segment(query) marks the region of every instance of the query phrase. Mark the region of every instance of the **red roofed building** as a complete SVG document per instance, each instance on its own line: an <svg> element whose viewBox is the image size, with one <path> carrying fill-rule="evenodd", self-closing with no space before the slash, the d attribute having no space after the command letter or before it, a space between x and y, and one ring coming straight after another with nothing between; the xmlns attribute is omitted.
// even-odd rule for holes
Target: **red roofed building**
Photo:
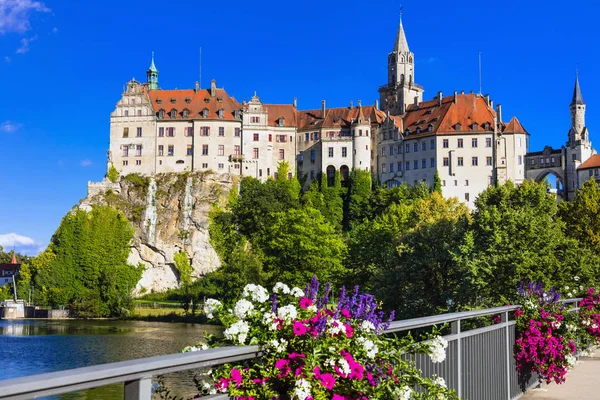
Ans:
<svg viewBox="0 0 600 400"><path fill-rule="evenodd" d="M17 276L21 264L17 262L17 258L13 255L11 262L12 263L0 264L0 287L11 283L13 275Z"/></svg>

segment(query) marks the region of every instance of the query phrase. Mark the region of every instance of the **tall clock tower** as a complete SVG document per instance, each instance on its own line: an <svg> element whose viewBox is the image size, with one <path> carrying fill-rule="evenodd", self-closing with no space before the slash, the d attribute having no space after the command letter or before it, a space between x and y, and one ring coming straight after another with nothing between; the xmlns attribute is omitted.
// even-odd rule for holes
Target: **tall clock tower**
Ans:
<svg viewBox="0 0 600 400"><path fill-rule="evenodd" d="M409 49L403 27L401 17L396 39L393 51L388 56L388 83L379 88L381 109L384 111L389 111L391 115L400 115L404 114L408 105L414 103L416 98L418 103L422 101L423 87L415 83L414 70L414 55Z"/></svg>

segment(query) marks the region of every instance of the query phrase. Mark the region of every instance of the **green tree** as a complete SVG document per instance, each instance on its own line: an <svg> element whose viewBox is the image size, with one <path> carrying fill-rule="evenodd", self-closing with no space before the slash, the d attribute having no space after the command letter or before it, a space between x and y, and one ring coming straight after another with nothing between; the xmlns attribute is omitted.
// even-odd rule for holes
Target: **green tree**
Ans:
<svg viewBox="0 0 600 400"><path fill-rule="evenodd" d="M174 261L175 267L179 273L179 279L181 287L184 287L190 285L192 281L191 275L193 271L190 261L189 257L185 251L181 251L174 255Z"/></svg>
<svg viewBox="0 0 600 400"><path fill-rule="evenodd" d="M588 181L584 183L581 189L576 191L576 196L574 201L570 202L561 202L559 205L559 214L561 218L565 223L565 233L570 237L577 240L583 245L593 250L596 254L600 254L600 189L593 176Z"/></svg>
<svg viewBox="0 0 600 400"><path fill-rule="evenodd" d="M307 207L302 209L291 209L285 212L280 212L273 215L274 222L269 230L258 244L264 254L264 269L268 276L268 282L273 283L280 280L295 285L304 285L314 274L322 281L338 281L345 271L342 263L346 250L346 246L342 238L324 218L320 212L312 208Z"/></svg>
<svg viewBox="0 0 600 400"><path fill-rule="evenodd" d="M109 180L110 182L114 183L118 182L120 175L117 169L115 168L113 163L111 162L108 170L106 176Z"/></svg>
<svg viewBox="0 0 600 400"><path fill-rule="evenodd" d="M369 218L371 214L370 202L372 191L372 180L370 172L354 169L349 176L349 188L346 201L346 210L344 228L349 231L356 223L362 222L365 218Z"/></svg>
<svg viewBox="0 0 600 400"><path fill-rule="evenodd" d="M442 183L438 172L437 169L436 169L434 177L433 188L432 190L437 193L442 194Z"/></svg>
<svg viewBox="0 0 600 400"><path fill-rule="evenodd" d="M90 212L80 209L71 212L64 217L61 224L52 238L49 249L54 256L44 255L47 265L36 266L36 287L41 288L46 297L46 301L51 305L60 305L73 304L75 309L85 316L100 316L119 315L123 309L132 308L131 292L141 277L144 267L128 265L127 260L130 250L130 243L133 236L133 229L122 212L108 206L93 206Z"/></svg>

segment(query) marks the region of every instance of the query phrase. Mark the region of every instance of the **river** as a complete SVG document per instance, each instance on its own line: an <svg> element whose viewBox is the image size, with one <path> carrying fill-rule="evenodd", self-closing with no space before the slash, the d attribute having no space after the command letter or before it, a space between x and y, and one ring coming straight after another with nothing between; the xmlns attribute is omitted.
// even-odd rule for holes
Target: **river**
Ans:
<svg viewBox="0 0 600 400"><path fill-rule="evenodd" d="M67 369L174 353L178 352L185 346L197 343L201 339L203 332L216 333L220 328L208 325L130 321L96 320L87 321L81 320L0 320L0 380ZM53 398L80 400L119 400L123 398L122 385L112 385ZM188 371L165 376L165 383L175 394L188 398L194 394L193 371Z"/></svg>

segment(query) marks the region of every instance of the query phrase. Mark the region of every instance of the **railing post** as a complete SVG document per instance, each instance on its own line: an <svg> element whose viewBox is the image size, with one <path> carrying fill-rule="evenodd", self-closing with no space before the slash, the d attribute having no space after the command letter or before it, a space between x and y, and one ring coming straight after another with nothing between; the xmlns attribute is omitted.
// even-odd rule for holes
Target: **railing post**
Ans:
<svg viewBox="0 0 600 400"><path fill-rule="evenodd" d="M507 310L506 312L502 313L501 318L501 322L505 324L505 330L504 328L505 333L506 351L506 367L507 389L507 394L506 398L509 400L511 399L511 365L512 349L510 343L510 327L508 323L509 321L509 314Z"/></svg>
<svg viewBox="0 0 600 400"><path fill-rule="evenodd" d="M457 372L458 370L457 377L457 394L460 399L462 396L462 362L461 339L461 324L460 319L451 323L451 334L457 335Z"/></svg>
<svg viewBox="0 0 600 400"><path fill-rule="evenodd" d="M138 379L139 380L129 381L125 382L124 387L124 400L151 400L152 396L152 380L150 376L146 378Z"/></svg>

